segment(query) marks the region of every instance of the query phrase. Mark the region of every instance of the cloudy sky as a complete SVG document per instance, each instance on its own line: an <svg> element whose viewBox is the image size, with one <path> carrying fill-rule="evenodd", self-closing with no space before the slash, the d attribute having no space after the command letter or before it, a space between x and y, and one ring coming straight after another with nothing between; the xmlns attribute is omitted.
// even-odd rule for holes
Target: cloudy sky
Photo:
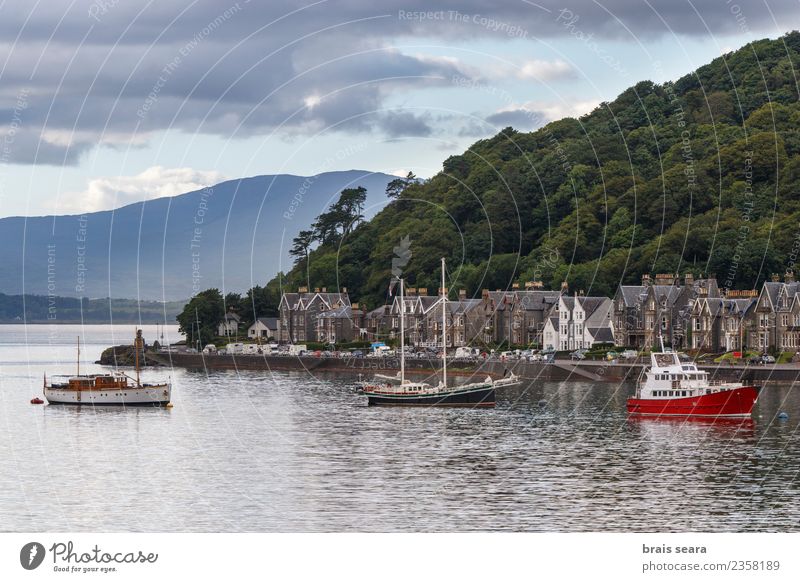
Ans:
<svg viewBox="0 0 800 582"><path fill-rule="evenodd" d="M774 38L800 26L798 0L587 0L331 1L166 0L138 2L127 0L5 0L0 7L0 216L70 213L111 208L136 200L172 195L231 177L278 173L309 175L323 171L355 168L394 173L409 171L428 177L440 169L442 160L508 125L527 130L564 116L584 114L641 79L661 82L678 77L720 55L759 38Z"/></svg>

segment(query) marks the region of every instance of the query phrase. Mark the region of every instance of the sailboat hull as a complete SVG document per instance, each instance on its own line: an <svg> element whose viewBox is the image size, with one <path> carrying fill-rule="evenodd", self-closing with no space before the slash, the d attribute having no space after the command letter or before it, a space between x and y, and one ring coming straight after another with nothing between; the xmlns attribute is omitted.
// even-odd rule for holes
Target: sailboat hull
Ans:
<svg viewBox="0 0 800 582"><path fill-rule="evenodd" d="M163 407L170 403L171 389L170 384L161 384L137 387L133 386L115 389L111 388L89 389L75 390L77 389L45 387L44 394L49 404L100 406L138 406Z"/></svg>
<svg viewBox="0 0 800 582"><path fill-rule="evenodd" d="M382 392L377 389L370 390L366 388L365 393L368 397L368 405L373 406L443 406L494 407L496 403L495 387L490 385L486 385L465 390L455 390L430 394L393 394L389 392Z"/></svg>

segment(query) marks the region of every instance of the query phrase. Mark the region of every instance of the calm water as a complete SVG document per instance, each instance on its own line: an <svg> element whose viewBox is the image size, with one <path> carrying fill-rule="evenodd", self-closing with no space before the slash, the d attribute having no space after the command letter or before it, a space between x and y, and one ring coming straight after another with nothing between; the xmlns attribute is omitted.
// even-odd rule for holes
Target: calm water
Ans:
<svg viewBox="0 0 800 582"><path fill-rule="evenodd" d="M130 341L132 326L1 326L0 331L0 531L454 531L458 530L603 531L800 531L800 449L797 436L800 400L796 387L769 387L763 393L752 422L728 424L655 420L629 421L623 407L630 387L607 384L538 382L500 395L496 410L368 408L344 376L313 377L305 373L159 371L144 378L172 374L175 409L100 409L30 405L29 399L40 393L42 374L74 370L76 334L84 336L84 362L95 361L104 346ZM774 420L778 410L790 413L787 421ZM154 328L144 328L148 340L154 339ZM101 367L85 363L87 371Z"/></svg>

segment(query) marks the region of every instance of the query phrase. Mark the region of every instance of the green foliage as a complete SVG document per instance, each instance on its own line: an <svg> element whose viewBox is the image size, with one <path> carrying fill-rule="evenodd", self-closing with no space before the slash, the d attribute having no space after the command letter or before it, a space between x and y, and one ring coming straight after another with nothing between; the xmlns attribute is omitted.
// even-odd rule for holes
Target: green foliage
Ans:
<svg viewBox="0 0 800 582"><path fill-rule="evenodd" d="M529 134L507 128L491 138L478 141L464 153L445 159L442 171L423 184L405 177L392 183L389 194L394 200L368 223L359 220L358 195L347 191L312 227L319 246L312 252L302 239L297 247L298 264L281 279L285 286L348 287L352 299L372 307L385 304L393 248L404 236L410 236L412 257L404 272L410 286L439 288L439 257L448 257L448 288L465 288L471 296L480 296L481 288L506 289L514 283L537 278L556 290L565 279L571 289L611 296L619 283L635 283L644 272L687 272L716 274L721 284L735 288L757 288L772 271L781 271L797 255L795 236L800 217L800 109L794 63L800 62L800 33L794 31L777 40L756 41L673 82L658 85L644 80L580 119L561 119Z"/></svg>
<svg viewBox="0 0 800 582"><path fill-rule="evenodd" d="M200 348L214 341L217 336L218 326L222 320L225 313L223 297L218 289L212 288L201 292L193 297L176 318L179 324L179 330L187 336L187 345Z"/></svg>

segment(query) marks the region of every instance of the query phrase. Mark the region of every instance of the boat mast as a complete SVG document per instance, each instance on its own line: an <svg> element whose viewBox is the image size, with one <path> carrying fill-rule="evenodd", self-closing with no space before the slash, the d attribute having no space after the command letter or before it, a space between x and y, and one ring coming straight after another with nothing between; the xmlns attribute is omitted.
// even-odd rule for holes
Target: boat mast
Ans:
<svg viewBox="0 0 800 582"><path fill-rule="evenodd" d="M141 387L140 380L139 352L142 337L141 336L141 330L137 329L136 334L134 347L135 357L136 384L136 385Z"/></svg>
<svg viewBox="0 0 800 582"><path fill-rule="evenodd" d="M80 376L80 336L78 336L77 339L77 376Z"/></svg>
<svg viewBox="0 0 800 582"><path fill-rule="evenodd" d="M400 375L401 385L405 384L405 356L404 327L405 312L404 293L404 279L400 277L400 348L401 352L400 357Z"/></svg>
<svg viewBox="0 0 800 582"><path fill-rule="evenodd" d="M447 371L446 350L447 346L446 323L446 312L447 296L445 286L445 259L443 256L441 260L442 270L441 274L442 308L442 361L443 377L442 382L445 389L447 386Z"/></svg>

